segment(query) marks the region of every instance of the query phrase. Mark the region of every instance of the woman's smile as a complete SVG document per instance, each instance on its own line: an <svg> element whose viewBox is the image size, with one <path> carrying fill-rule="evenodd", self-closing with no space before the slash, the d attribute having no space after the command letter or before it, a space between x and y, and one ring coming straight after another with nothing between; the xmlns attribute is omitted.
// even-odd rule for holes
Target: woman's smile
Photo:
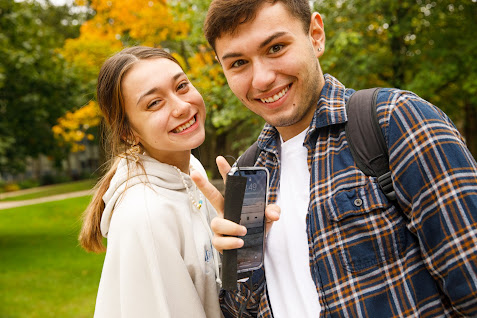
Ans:
<svg viewBox="0 0 477 318"><path fill-rule="evenodd" d="M196 118L195 114L189 121L185 123L180 125L171 131L176 134L182 133L186 133L196 128L199 125L193 125L197 123Z"/></svg>

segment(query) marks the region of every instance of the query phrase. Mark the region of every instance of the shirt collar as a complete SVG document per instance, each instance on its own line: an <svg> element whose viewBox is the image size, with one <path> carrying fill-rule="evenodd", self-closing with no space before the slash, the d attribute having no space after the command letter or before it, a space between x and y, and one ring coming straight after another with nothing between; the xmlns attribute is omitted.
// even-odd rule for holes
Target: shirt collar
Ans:
<svg viewBox="0 0 477 318"><path fill-rule="evenodd" d="M309 134L310 134L317 129L328 126L347 122L347 117L345 107L347 100L354 90L348 89L334 77L328 74L324 75L325 82L320 95L315 113L309 127ZM266 123L258 139L258 144L260 148L269 151L276 147L279 139L279 134L276 128Z"/></svg>
<svg viewBox="0 0 477 318"><path fill-rule="evenodd" d="M328 74L324 74L325 81L325 85L324 85L318 102L317 109L310 125L310 129L316 129L328 126L347 122L347 118L346 114L345 105L348 99L351 94L351 90L347 90L342 83L332 76Z"/></svg>

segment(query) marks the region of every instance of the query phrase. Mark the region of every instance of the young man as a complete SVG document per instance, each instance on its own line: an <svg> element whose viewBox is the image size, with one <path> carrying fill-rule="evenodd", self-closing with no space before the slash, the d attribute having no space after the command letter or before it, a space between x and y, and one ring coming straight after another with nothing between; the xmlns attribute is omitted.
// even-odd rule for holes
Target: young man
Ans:
<svg viewBox="0 0 477 318"><path fill-rule="evenodd" d="M389 151L389 163L397 199L390 202L380 189L376 178L368 177L357 168L350 151L345 133L346 116L345 103L354 91L346 88L334 77L322 73L319 60L325 50L325 36L322 19L318 13L311 13L307 0L260 1L254 0L212 0L205 24L205 36L215 51L231 89L247 108L263 117L267 122L258 140L260 154L255 165L267 167L271 176L269 201L281 207L280 220L273 223L267 237L264 269L256 272L249 283L240 283L236 292L221 291L221 303L225 315L248 317L408 317L477 316L477 165L465 145L463 139L446 115L434 106L412 93L394 89L382 89L377 98L377 114ZM241 239L221 235L244 235L244 228L223 219L215 219L212 225L215 234L214 245L219 250L241 247ZM220 213L223 209L223 198L203 180L193 177ZM218 158L219 168L224 175L229 167L223 158ZM269 219L278 219L268 210Z"/></svg>

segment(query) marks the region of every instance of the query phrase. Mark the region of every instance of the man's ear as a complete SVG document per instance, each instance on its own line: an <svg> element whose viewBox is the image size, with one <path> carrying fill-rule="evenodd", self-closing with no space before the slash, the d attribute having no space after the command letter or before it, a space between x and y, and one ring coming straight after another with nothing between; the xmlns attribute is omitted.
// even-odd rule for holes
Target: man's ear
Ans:
<svg viewBox="0 0 477 318"><path fill-rule="evenodd" d="M318 12L313 12L310 23L309 34L311 41L315 51L315 55L319 58L323 55L325 48L325 35L323 22L321 17Z"/></svg>
<svg viewBox="0 0 477 318"><path fill-rule="evenodd" d="M218 57L217 56L216 54L215 57L215 58L217 62L221 65L221 63Z"/></svg>

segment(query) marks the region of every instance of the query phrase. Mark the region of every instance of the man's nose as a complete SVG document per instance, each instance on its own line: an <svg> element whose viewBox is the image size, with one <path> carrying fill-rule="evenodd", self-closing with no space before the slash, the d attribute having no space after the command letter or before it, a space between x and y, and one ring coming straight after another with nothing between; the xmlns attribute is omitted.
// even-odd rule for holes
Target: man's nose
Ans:
<svg viewBox="0 0 477 318"><path fill-rule="evenodd" d="M252 84L253 88L261 91L265 91L270 88L275 80L276 76L274 69L267 64L261 61L253 63L253 75Z"/></svg>

